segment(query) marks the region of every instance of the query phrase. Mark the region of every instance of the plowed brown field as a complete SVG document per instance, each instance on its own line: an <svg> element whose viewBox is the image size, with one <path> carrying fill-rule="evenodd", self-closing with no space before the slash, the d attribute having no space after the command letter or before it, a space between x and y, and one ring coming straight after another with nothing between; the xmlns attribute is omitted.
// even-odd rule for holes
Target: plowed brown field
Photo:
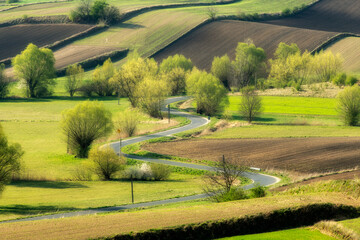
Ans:
<svg viewBox="0 0 360 240"><path fill-rule="evenodd" d="M57 41L65 39L73 35L86 30L93 26L89 25L70 24L34 24L30 25L20 25L5 27L0 28L0 59L5 59L11 57L13 57L23 51L30 42L40 47L53 43Z"/></svg>
<svg viewBox="0 0 360 240"><path fill-rule="evenodd" d="M221 56L227 53L233 60L235 53L235 49L238 43L244 41L249 38L253 40L256 46L261 47L265 50L270 59L280 42L297 43L301 50L312 50L322 43L336 34L335 32L318 31L305 29L294 28L261 23L225 20L227 21L219 21L208 24L185 36L153 56L158 61L160 61L168 56L176 54L182 54L191 59L198 68L209 70L211 66L212 59L216 56Z"/></svg>
<svg viewBox="0 0 360 240"><path fill-rule="evenodd" d="M316 4L305 11L295 16L265 22L272 24L286 26L319 30L327 31L340 32L348 32L358 34L360 34L360 0L322 0Z"/></svg>
<svg viewBox="0 0 360 240"><path fill-rule="evenodd" d="M219 140L213 139L205 139L187 140L172 142L151 144L144 146L145 150L162 154L178 156L192 159L207 160L215 160L219 158L223 155L233 159L246 160L248 164L254 167L278 169L303 173L316 173L334 171L353 168L360 166L360 137L349 138L341 137L335 138L289 138L267 139L223 139Z"/></svg>

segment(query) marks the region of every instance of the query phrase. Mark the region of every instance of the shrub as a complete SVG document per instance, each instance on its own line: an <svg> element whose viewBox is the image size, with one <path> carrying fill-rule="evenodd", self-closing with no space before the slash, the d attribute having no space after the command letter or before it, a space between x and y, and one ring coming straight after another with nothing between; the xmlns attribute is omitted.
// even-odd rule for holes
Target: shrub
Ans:
<svg viewBox="0 0 360 240"><path fill-rule="evenodd" d="M85 97L92 97L94 92L94 86L92 82L88 81L87 81L83 83L82 84L78 89L78 93L79 92Z"/></svg>
<svg viewBox="0 0 360 240"><path fill-rule="evenodd" d="M220 193L213 197L211 198L218 202L222 202L233 201L238 200L247 199L248 197L245 191L240 187L238 188L231 188L230 191Z"/></svg>
<svg viewBox="0 0 360 240"><path fill-rule="evenodd" d="M163 164L160 164L154 163L150 165L151 167L152 176L154 180L158 181L163 180L167 180L169 177L171 173L171 169L167 166Z"/></svg>
<svg viewBox="0 0 360 240"><path fill-rule="evenodd" d="M258 184L257 184L251 189L250 190L250 196L254 198L256 198L265 197L267 193L266 191L266 187L262 186Z"/></svg>
<svg viewBox="0 0 360 240"><path fill-rule="evenodd" d="M122 133L124 133L129 137L135 135L137 128L137 127L140 122L140 116L137 110L135 109L128 109L120 115L119 116L116 125L117 129L120 129Z"/></svg>
<svg viewBox="0 0 360 240"><path fill-rule="evenodd" d="M359 120L360 114L360 87L358 86L355 86L351 87L346 87L343 91L338 94L338 105L337 109L345 125L352 126L353 126L357 125Z"/></svg>
<svg viewBox="0 0 360 240"><path fill-rule="evenodd" d="M98 175L100 179L107 180L109 180L113 178L114 174L123 169L125 164L125 161L121 160L117 154L116 154L112 148L108 147L107 147L103 149L94 148L90 151L89 155L89 159L93 162L94 166L94 172Z"/></svg>
<svg viewBox="0 0 360 240"><path fill-rule="evenodd" d="M352 86L359 81L358 80L356 77L348 75L346 78L345 83L347 86Z"/></svg>
<svg viewBox="0 0 360 240"><path fill-rule="evenodd" d="M292 12L290 8L287 8L283 10L282 9L281 16L287 16L291 15Z"/></svg>
<svg viewBox="0 0 360 240"><path fill-rule="evenodd" d="M341 73L337 74L334 78L333 76L332 81L335 85L340 86L344 86L345 84L346 79L347 77L345 73Z"/></svg>
<svg viewBox="0 0 360 240"><path fill-rule="evenodd" d="M5 68L4 64L1 64L0 67L0 98L5 98L9 91L8 90L9 85L10 83L9 79L5 76L4 70Z"/></svg>
<svg viewBox="0 0 360 240"><path fill-rule="evenodd" d="M78 166L77 166L73 172L73 179L76 181L91 181L92 179L92 170L90 166L86 164L82 164Z"/></svg>

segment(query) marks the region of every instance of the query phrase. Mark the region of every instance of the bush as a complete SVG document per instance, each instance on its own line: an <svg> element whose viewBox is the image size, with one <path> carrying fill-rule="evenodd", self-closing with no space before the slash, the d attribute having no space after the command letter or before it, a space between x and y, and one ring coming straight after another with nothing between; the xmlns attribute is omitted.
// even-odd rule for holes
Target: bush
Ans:
<svg viewBox="0 0 360 240"><path fill-rule="evenodd" d="M77 166L73 172L73 180L78 181L91 181L92 179L92 171L91 167L85 164L80 164L82 165Z"/></svg>
<svg viewBox="0 0 360 240"><path fill-rule="evenodd" d="M121 130L121 133L123 133L130 137L136 134L137 127L140 122L140 116L137 110L135 109L128 109L120 115L119 116L116 124L116 128Z"/></svg>
<svg viewBox="0 0 360 240"><path fill-rule="evenodd" d="M250 189L250 195L252 198L256 198L265 197L267 193L266 191L266 187L262 186L258 184L253 187L255 188Z"/></svg>
<svg viewBox="0 0 360 240"><path fill-rule="evenodd" d="M19 0L6 0L7 5L8 4L15 3L19 2Z"/></svg>
<svg viewBox="0 0 360 240"><path fill-rule="evenodd" d="M355 86L351 87L346 87L343 91L338 94L338 107L337 109L345 125L352 126L353 126L357 125L359 120L360 114L360 87L358 86Z"/></svg>
<svg viewBox="0 0 360 240"><path fill-rule="evenodd" d="M352 86L359 81L358 80L356 77L352 76L351 77L350 75L346 77L345 84L348 86Z"/></svg>
<svg viewBox="0 0 360 240"><path fill-rule="evenodd" d="M125 165L125 161L121 160L117 154L116 154L112 148L108 147L107 147L103 149L101 149L95 148L90 151L89 155L89 159L93 162L94 166L94 172L98 175L100 179L107 180L109 180L113 178L114 174L123 169Z"/></svg>
<svg viewBox="0 0 360 240"><path fill-rule="evenodd" d="M213 197L211 198L213 199L217 202L222 202L233 201L238 200L247 199L248 197L245 191L240 187L238 188L231 188L230 191L220 193Z"/></svg>
<svg viewBox="0 0 360 240"><path fill-rule="evenodd" d="M132 166L125 170L123 174L123 178L130 180L131 178L135 180L147 180L145 181L153 180L158 181L162 180L166 180L169 178L171 171L169 167L165 165L161 164L153 163L151 164L143 163L140 165Z"/></svg>
<svg viewBox="0 0 360 240"><path fill-rule="evenodd" d="M85 82L78 88L78 92L80 92L82 96L87 97L92 97L95 90L94 84L92 82L88 81Z"/></svg>
<svg viewBox="0 0 360 240"><path fill-rule="evenodd" d="M160 164L154 163L152 164L151 165L151 170L153 179L157 181L163 180L167 180L169 177L171 173L171 169L167 166L163 164Z"/></svg>
<svg viewBox="0 0 360 240"><path fill-rule="evenodd" d="M0 67L0 98L5 98L6 96L9 92L8 88L10 83L9 79L5 76L4 70L5 68L4 64L1 64Z"/></svg>
<svg viewBox="0 0 360 240"><path fill-rule="evenodd" d="M346 79L347 77L345 73L341 73L337 74L333 79L332 77L332 81L335 85L340 86L344 86L345 84Z"/></svg>

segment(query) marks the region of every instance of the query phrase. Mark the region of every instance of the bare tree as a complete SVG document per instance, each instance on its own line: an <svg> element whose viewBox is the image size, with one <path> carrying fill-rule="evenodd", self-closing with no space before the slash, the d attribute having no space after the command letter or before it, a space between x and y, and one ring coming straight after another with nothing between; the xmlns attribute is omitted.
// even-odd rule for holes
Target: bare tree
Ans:
<svg viewBox="0 0 360 240"><path fill-rule="evenodd" d="M242 183L240 178L243 173L247 168L244 163L228 158L223 157L216 162L213 172L205 175L205 185L204 190L207 195L215 200L215 201L220 202L223 195L228 193L234 189L239 182Z"/></svg>

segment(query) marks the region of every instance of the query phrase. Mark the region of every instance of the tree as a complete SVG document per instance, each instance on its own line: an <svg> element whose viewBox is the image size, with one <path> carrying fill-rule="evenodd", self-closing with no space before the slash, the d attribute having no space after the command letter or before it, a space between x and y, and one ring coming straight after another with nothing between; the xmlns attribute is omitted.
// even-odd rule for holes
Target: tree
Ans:
<svg viewBox="0 0 360 240"><path fill-rule="evenodd" d="M77 157L83 158L87 157L91 145L94 141L111 133L113 126L112 121L111 112L105 109L102 103L99 103L95 101L87 101L77 105L72 109L67 110L62 112L62 118L61 125L68 142L70 149L75 153Z"/></svg>
<svg viewBox="0 0 360 240"><path fill-rule="evenodd" d="M127 110L120 115L119 115L118 119L116 123L116 128L121 130L121 132L126 134L129 138L130 137L136 134L138 124L140 123L140 115L136 109L127 109Z"/></svg>
<svg viewBox="0 0 360 240"><path fill-rule="evenodd" d="M135 55L128 60L121 68L120 71L117 71L111 81L119 89L121 94L129 98L130 104L131 102L132 107L136 107L136 99L135 92L139 83L143 81L146 76L155 76L158 72L158 65L154 59L145 59Z"/></svg>
<svg viewBox="0 0 360 240"><path fill-rule="evenodd" d="M206 174L204 179L206 184L204 188L205 193L216 201L221 202L226 195L230 193L234 193L238 195L243 195L239 198L245 198L246 196L244 192L240 190L239 192L234 191L236 187L236 183L240 181L241 182L240 178L243 173L247 170L246 166L238 161L231 159L223 157L216 161L212 173ZM230 200L236 200L235 198Z"/></svg>
<svg viewBox="0 0 360 240"><path fill-rule="evenodd" d="M90 0L81 0L79 4L74 11L72 9L69 15L69 19L74 22L90 22L92 21L91 10L92 1Z"/></svg>
<svg viewBox="0 0 360 240"><path fill-rule="evenodd" d="M211 116L222 113L224 108L228 103L227 91L218 78L217 78L211 74L206 73L205 71L201 71L194 69L189 75L186 80L186 90L188 94L192 96L195 100L197 105L197 112L201 114L205 114Z"/></svg>
<svg viewBox="0 0 360 240"><path fill-rule="evenodd" d="M55 60L54 56L51 50L46 48L39 49L36 45L30 43L24 51L23 51L12 60L12 64L14 68L15 73L18 78L24 81L26 88L26 92L28 97L41 97L46 96L51 94L50 86L56 84L52 78L55 74L55 67L54 69Z"/></svg>
<svg viewBox="0 0 360 240"><path fill-rule="evenodd" d="M10 80L6 77L4 72L5 66L4 64L0 64L0 98L5 98L9 92L8 88L10 83Z"/></svg>
<svg viewBox="0 0 360 240"><path fill-rule="evenodd" d="M358 124L360 115L360 87L356 85L351 87L346 87L343 91L338 94L338 105L337 109L342 120L343 120L344 124L350 126L354 126Z"/></svg>
<svg viewBox="0 0 360 240"><path fill-rule="evenodd" d="M0 193L4 190L5 184L7 184L11 179L12 174L18 172L20 169L20 160L24 152L22 150L20 145L19 144L15 144L9 145L6 137L4 133L1 124L0 127Z"/></svg>
<svg viewBox="0 0 360 240"><path fill-rule="evenodd" d="M236 56L235 61L232 62L232 69L231 86L235 87L239 87L241 88L247 86L251 84L255 84L255 82L257 75L264 66L266 58L265 51L261 48L257 48L254 44L250 42L246 43L239 42L236 51Z"/></svg>
<svg viewBox="0 0 360 240"><path fill-rule="evenodd" d="M171 89L171 95L175 95L182 94L185 92L186 84L186 73L184 69L182 68L177 67L166 73L163 73L161 77L166 81L167 81Z"/></svg>
<svg viewBox="0 0 360 240"><path fill-rule="evenodd" d="M160 71L163 72L167 73L171 71L176 68L181 68L185 71L191 71L193 67L193 64L191 60L182 55L177 54L173 56L170 56L166 59L163 60L160 65Z"/></svg>
<svg viewBox="0 0 360 240"><path fill-rule="evenodd" d="M81 84L83 76L84 70L81 65L75 64L74 64L70 66L66 69L67 80L66 78L65 87L66 91L70 94L70 97L73 97L74 95L78 90Z"/></svg>
<svg viewBox="0 0 360 240"><path fill-rule="evenodd" d="M161 108L164 104L164 101L171 91L166 81L162 80L156 80L154 77L148 76L142 82L138 84L135 94L137 103L136 102L136 106L143 110L146 113L155 118L162 118L162 113Z"/></svg>
<svg viewBox="0 0 360 240"><path fill-rule="evenodd" d="M321 52L315 54L312 58L310 66L311 66L312 74L314 77L315 82L324 82L329 81L341 71L342 69L343 60L340 54L335 55L330 51L319 51Z"/></svg>
<svg viewBox="0 0 360 240"><path fill-rule="evenodd" d="M115 70L112 62L110 58L103 63L103 66L97 66L95 70L92 75L93 88L94 88L95 93L99 95L100 96L109 96L113 95L114 90L114 86L110 80L114 76L115 72Z"/></svg>
<svg viewBox="0 0 360 240"><path fill-rule="evenodd" d="M241 115L245 117L248 121L250 123L253 121L254 117L260 114L262 110L262 106L261 99L257 94L254 87L246 87L242 89L242 94L240 106L239 110L240 110Z"/></svg>
<svg viewBox="0 0 360 240"><path fill-rule="evenodd" d="M301 53L301 52L297 44L293 43L290 45L284 44L286 43L280 42L282 43L279 43L277 50L276 49L274 56L275 54L275 59L282 60L280 61L284 61L291 55L293 55Z"/></svg>
<svg viewBox="0 0 360 240"><path fill-rule="evenodd" d="M215 57L212 63L211 72L215 77L219 78L219 79L223 84L226 88L229 88L229 80L231 69L231 62L227 54L219 58L220 57Z"/></svg>
<svg viewBox="0 0 360 240"><path fill-rule="evenodd" d="M125 161L119 158L119 156L115 153L113 149L109 147L108 147L101 149L95 148L91 149L89 153L89 159L93 162L94 166L94 172L98 175L100 179L107 180L111 180L116 173L121 170L124 169L125 165Z"/></svg>

